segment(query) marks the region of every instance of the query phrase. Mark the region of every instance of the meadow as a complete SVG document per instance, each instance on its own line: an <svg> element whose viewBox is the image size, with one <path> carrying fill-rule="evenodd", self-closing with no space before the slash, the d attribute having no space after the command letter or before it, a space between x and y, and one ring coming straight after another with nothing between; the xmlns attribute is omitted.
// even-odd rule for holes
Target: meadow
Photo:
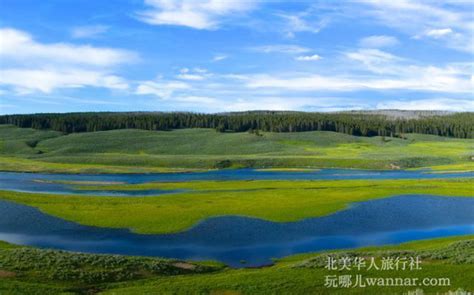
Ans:
<svg viewBox="0 0 474 295"><path fill-rule="evenodd" d="M399 169L429 168L446 171L474 171L472 148L474 140L448 138L431 135L407 134L402 138L376 137L360 137L326 131L318 131L283 133L261 132L257 134L245 132L217 132L212 129L183 129L168 131L152 131L129 129L82 133L65 134L55 131L37 130L6 125L0 125L0 166L2 171L16 171L62 173L126 173L177 172L229 168L261 168L265 169L286 168L302 169L333 168L384 169Z"/></svg>
<svg viewBox="0 0 474 295"><path fill-rule="evenodd" d="M405 194L427 194L445 196L461 196L472 197L472 179L461 179L365 180L303 181L276 181L272 180L244 181L196 181L172 183L153 183L133 185L82 185L82 189L146 189L150 188L167 189L187 189L192 191L169 194L153 197L101 197L43 194L0 191L0 199L7 200L35 207L48 214L86 225L115 228L128 228L135 232L153 234L172 233L185 230L199 222L210 217L229 215L248 216L278 222L296 221L306 218L327 215L345 209L350 203Z"/></svg>
<svg viewBox="0 0 474 295"><path fill-rule="evenodd" d="M432 173L463 171L474 171L473 152L474 140L442 137L432 135L406 134L402 138L380 137L360 137L326 131L283 133L261 132L217 132L212 129L183 129L167 131L151 131L131 129L65 134L57 131L39 130L0 124L0 170L5 171L60 173L149 173L203 171L214 169L253 168L262 170L295 172L323 168L390 169L432 169ZM411 242L399 245L296 255L277 260L274 265L260 268L233 269L217 262L191 262L168 259L111 255L84 254L20 246L0 242L0 294L144 294L331 294L362 293L358 288L327 289L324 285L324 276L342 272L330 272L321 265L328 255L373 256L379 261L386 256L418 255L424 260L422 272L384 271L366 271L363 275L378 277L449 277L451 286L373 287L363 289L364 294L397 293L421 289L426 293L474 289L471 278L474 260L474 246L473 235ZM305 180L251 180L160 182L133 184L106 182L63 182L77 189L86 191L117 190L169 190L178 192L158 196L136 197L104 197L0 191L0 199L35 207L44 213L81 224L106 228L125 228L140 234L162 234L182 232L208 218L228 215L252 217L277 222L288 222L328 215L348 208L352 203L401 195L425 195L473 197L472 178L434 178L428 179ZM355 276L357 272L345 273Z"/></svg>
<svg viewBox="0 0 474 295"><path fill-rule="evenodd" d="M304 254L288 257L277 261L273 266L256 269L230 269L220 264L207 262L193 263L174 260L114 255L83 254L61 251L37 249L9 244L0 242L0 294L93 294L97 293L112 294L271 294L275 293L296 294L376 294L388 291L392 293L421 290L426 294L437 292L472 290L474 287L471 275L474 261L474 243L473 236L464 236L411 242L395 246L373 247L354 250ZM353 276L353 284L356 273L367 276L388 278L392 277L449 278L450 286L377 287L355 288L328 288L324 286L326 275L340 275L349 274ZM380 264L383 257L420 257L422 270L414 271L391 270L331 271L324 268L328 257L373 257Z"/></svg>
<svg viewBox="0 0 474 295"><path fill-rule="evenodd" d="M439 292L456 291L460 292L472 290L473 284L471 275L474 256L474 243L469 237L461 238L451 238L407 243L398 246L374 247L349 252L343 251L320 254L308 254L289 257L277 262L275 266L259 269L223 270L213 274L207 274L169 278L151 279L145 282L112 284L111 290L106 290L104 294L130 294L154 292L159 293L184 293L188 292L206 294L353 294L400 294L409 291L427 294ZM358 271L354 269L350 271L329 271L324 268L328 256L337 257L373 257L379 262L384 257L395 257L418 256L425 262L422 266L423 271L381 270ZM329 274L337 275L346 274L351 274L354 284L357 273L367 277L402 278L410 277L433 278L450 278L450 286L374 287L356 288L329 288L325 286L325 277Z"/></svg>

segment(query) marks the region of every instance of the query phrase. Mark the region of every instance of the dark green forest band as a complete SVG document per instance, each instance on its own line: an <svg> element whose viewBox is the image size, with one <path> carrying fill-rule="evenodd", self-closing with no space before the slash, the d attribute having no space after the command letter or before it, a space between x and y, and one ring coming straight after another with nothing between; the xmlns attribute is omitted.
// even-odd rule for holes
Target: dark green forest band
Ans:
<svg viewBox="0 0 474 295"><path fill-rule="evenodd" d="M418 133L461 138L474 138L474 113L463 113L423 115L404 117L392 117L376 113L318 113L261 111L259 112L247 112L210 114L190 113L132 112L116 113L112 112L94 113L35 114L27 115L8 115L0 116L0 124L12 124L23 128L50 129L67 133L100 131L118 129L167 130L185 128L214 128L220 132L232 131L237 132L249 131L258 133L258 131L279 132L324 131L333 131L358 136L386 136L403 137L403 133Z"/></svg>

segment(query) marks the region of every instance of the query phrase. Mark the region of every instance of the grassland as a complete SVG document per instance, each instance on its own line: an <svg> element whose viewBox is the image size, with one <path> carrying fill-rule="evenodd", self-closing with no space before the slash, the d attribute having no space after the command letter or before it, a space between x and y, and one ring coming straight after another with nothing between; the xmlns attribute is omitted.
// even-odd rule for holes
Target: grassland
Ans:
<svg viewBox="0 0 474 295"><path fill-rule="evenodd" d="M247 133L219 133L209 129L185 129L169 131L117 130L64 135L58 132L19 128L9 125L0 125L0 170L7 171L85 173L137 173L187 171L207 169L245 167L283 169L351 168L372 169L411 168L434 167L439 170L473 171L472 161L474 140L448 138L428 135L408 134L406 138L358 137L333 132L263 133L259 135Z"/></svg>
<svg viewBox="0 0 474 295"><path fill-rule="evenodd" d="M259 135L244 133L220 133L207 129L188 129L168 131L119 130L64 135L54 131L44 131L0 125L0 170L7 171L81 173L136 173L169 172L248 167L273 170L302 171L321 168L404 169L432 168L436 172L474 171L473 152L474 140L454 139L427 135L409 134L405 138L357 137L330 132L266 133ZM383 277L449 277L452 286L438 287L403 287L355 289L329 289L324 286L324 276L330 273L320 265L329 254L303 254L281 259L274 266L257 269L230 269L216 263L192 263L165 259L72 253L23 247L0 242L0 294L55 294L103 292L113 294L338 294L354 293L375 294L412 291L423 289L425 293L453 291L458 289L473 290L472 275L474 271L474 236L413 242L396 246L374 247L344 252L349 255L373 256L379 258L389 255L420 255L425 261L422 272L380 271L363 272L364 276ZM424 194L473 197L472 179L424 179L420 180L248 181L202 181L134 184L81 182L70 183L81 190L183 190L183 192L153 197L100 197L36 194L0 191L0 198L38 208L45 213L86 225L116 228L128 228L137 233L171 233L185 230L206 218L225 215L249 216L279 222L295 221L306 218L327 215L346 208L350 203L403 194Z"/></svg>
<svg viewBox="0 0 474 295"><path fill-rule="evenodd" d="M92 294L96 293L115 294L348 294L366 294L399 293L418 290L423 290L424 294L461 290L472 290L474 286L471 275L474 269L474 236L464 236L412 242L394 246L373 247L356 250L325 253L315 253L292 256L280 260L273 266L257 269L230 269L214 263L192 263L173 260L109 255L82 254L17 246L0 242L0 294ZM324 286L325 276L333 274L339 275L348 274L354 275L361 274L366 277L385 277L450 278L450 286L339 288L328 288ZM420 257L422 270L414 271L377 270L347 271L329 271L324 268L328 256L337 257L374 257L379 264L382 257Z"/></svg>
<svg viewBox="0 0 474 295"><path fill-rule="evenodd" d="M224 270L214 274L209 274L152 279L146 282L113 284L107 294L165 293L182 294L192 293L199 294L401 294L408 291L423 290L424 294L461 290L470 290L474 288L471 275L473 270L474 246L472 241L459 242L459 238L417 242L404 244L400 247L373 248L350 252L337 252L331 255L355 257L373 257L377 259L388 256L396 257L419 256L426 261L423 265L423 270L416 272L391 270L387 271L334 271L330 272L324 269L324 263L328 254L317 255L313 254L288 258L271 267L260 269ZM442 287L438 286L390 287L342 288L328 288L324 286L325 276L329 274L351 274L354 283L356 273L368 277L386 277L450 278L451 285ZM434 247L431 243L438 244Z"/></svg>
<svg viewBox="0 0 474 295"><path fill-rule="evenodd" d="M193 191L150 197L105 197L71 196L40 194L0 191L0 198L36 207L48 214L87 225L116 228L128 228L139 233L168 233L182 231L209 217L228 215L249 216L279 222L294 221L310 217L322 216L344 209L352 202L362 201L402 194L429 194L447 196L473 196L472 179L426 179L422 180L351 180L317 181L200 181L169 183L154 183L135 185L95 185L80 186L84 189L146 189L150 188L167 189L185 189Z"/></svg>
<svg viewBox="0 0 474 295"><path fill-rule="evenodd" d="M213 272L225 268L222 264L210 262L206 263L193 263L179 260L111 255L104 255L84 254L61 251L36 249L36 248L17 246L0 241L0 294L27 294L86 293L90 294L95 293L107 283L125 281L130 281L156 277L175 276L185 274L195 274Z"/></svg>

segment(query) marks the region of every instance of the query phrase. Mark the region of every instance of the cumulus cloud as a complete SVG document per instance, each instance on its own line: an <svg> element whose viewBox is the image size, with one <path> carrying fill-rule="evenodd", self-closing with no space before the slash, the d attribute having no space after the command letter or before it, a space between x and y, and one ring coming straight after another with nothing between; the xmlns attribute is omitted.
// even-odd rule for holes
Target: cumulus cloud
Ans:
<svg viewBox="0 0 474 295"><path fill-rule="evenodd" d="M0 79L0 84L12 87L17 93L28 93L36 91L45 92L50 92L58 88L78 88L88 86L116 89L125 89L129 86L124 79L114 74L112 70L115 66L137 60L137 55L129 51L111 48L102 48L85 45L76 45L64 43L56 43L46 44L35 41L31 35L23 31L10 28L2 28L0 32L2 43L0 47L0 58L2 58L2 65Z"/></svg>
<svg viewBox="0 0 474 295"><path fill-rule="evenodd" d="M397 45L399 43L398 39L392 36L380 35L373 35L375 36L371 36L363 38L359 41L359 45L362 47L371 48L376 48L389 47Z"/></svg>
<svg viewBox="0 0 474 295"><path fill-rule="evenodd" d="M145 0L145 4L150 8L137 13L139 19L149 24L156 25L170 25L183 26L198 29L214 29L218 28L225 18L229 18L235 16L235 14L247 12L255 7L256 3L253 1L237 1L215 0L204 0L200 1L190 0Z"/></svg>

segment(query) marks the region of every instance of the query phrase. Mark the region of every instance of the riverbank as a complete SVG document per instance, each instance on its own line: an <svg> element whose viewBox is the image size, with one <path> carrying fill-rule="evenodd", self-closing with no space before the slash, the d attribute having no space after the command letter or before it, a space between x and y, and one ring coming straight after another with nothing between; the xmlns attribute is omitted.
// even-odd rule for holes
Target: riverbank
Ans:
<svg viewBox="0 0 474 295"><path fill-rule="evenodd" d="M173 293L178 294L198 293L203 294L266 294L274 292L284 292L288 294L323 294L331 292L360 293L361 288L325 288L325 276L336 274L349 274L355 277L358 272L365 276L389 278L393 277L446 278L450 280L450 286L378 287L367 287L363 289L364 294L379 294L383 292L394 292L399 293L421 289L426 293L462 290L470 290L474 288L471 276L473 270L474 236L463 236L412 242L393 246L373 247L354 250L305 254L288 257L277 261L273 266L256 269L229 269L218 263L193 263L174 260L108 255L81 254L61 251L45 250L0 243L0 276L0 293L15 294L94 294L98 293L115 294ZM331 272L325 269L323 262L327 260L328 253L336 253L340 256L349 256L374 257L379 264L385 256L420 257L422 270L416 271L380 271L375 270L359 272L355 270L344 272Z"/></svg>

